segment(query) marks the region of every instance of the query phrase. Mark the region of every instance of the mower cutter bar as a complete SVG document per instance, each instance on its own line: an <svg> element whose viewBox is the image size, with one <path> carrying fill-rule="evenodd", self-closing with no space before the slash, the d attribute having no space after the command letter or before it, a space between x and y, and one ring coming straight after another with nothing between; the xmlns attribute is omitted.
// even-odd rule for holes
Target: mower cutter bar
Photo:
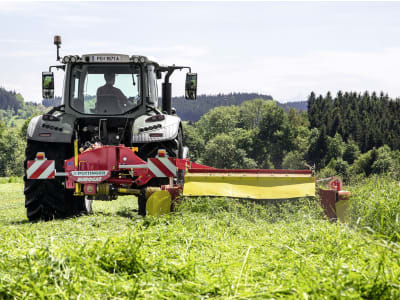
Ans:
<svg viewBox="0 0 400 300"><path fill-rule="evenodd" d="M315 196L315 179L312 175L312 170L287 170L227 169L212 169L203 168L199 169L189 169L185 176L185 182L183 194L187 196L221 196L237 198L262 199L285 199L311 196Z"/></svg>
<svg viewBox="0 0 400 300"><path fill-rule="evenodd" d="M249 173L268 174L308 174L308 175L312 174L312 170L301 170L279 169L219 169L213 168L209 167L211 168L190 168L189 171L191 173L203 173L207 172L220 173Z"/></svg>

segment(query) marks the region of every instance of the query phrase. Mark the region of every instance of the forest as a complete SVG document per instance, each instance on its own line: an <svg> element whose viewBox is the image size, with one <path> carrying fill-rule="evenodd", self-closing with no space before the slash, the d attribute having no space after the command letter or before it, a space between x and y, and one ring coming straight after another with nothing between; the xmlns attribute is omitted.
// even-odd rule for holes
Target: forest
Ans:
<svg viewBox="0 0 400 300"><path fill-rule="evenodd" d="M390 99L387 95L372 93L359 94L352 92L347 93L339 92L333 98L329 92L324 96L311 93L307 103L308 111L299 111L292 108L287 112L274 101L259 99L243 102L240 106L217 107L202 116L198 122L185 123L184 130L185 144L189 147L191 158L205 164L221 168L269 168L302 169L309 167L315 168L320 177L338 174L346 179L356 176L368 176L372 174L390 173L398 177L400 157L399 145L400 141L399 110L399 99Z"/></svg>

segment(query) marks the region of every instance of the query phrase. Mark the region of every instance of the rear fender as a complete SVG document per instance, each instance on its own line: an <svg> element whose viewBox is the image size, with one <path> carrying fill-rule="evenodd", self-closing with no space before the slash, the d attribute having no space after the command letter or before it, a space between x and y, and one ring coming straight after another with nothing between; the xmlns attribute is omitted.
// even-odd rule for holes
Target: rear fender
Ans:
<svg viewBox="0 0 400 300"><path fill-rule="evenodd" d="M181 121L179 117L175 116L168 115L164 115L165 119L161 121L151 122L145 122L145 120L152 116L144 115L139 117L135 120L134 125L132 131L132 143L147 143L167 141L176 139L181 125Z"/></svg>
<svg viewBox="0 0 400 300"><path fill-rule="evenodd" d="M65 114L59 117L59 121L44 121L42 115L32 118L28 126L27 133L27 139L43 142L70 143L72 138L73 130L73 126L75 119L72 115Z"/></svg>

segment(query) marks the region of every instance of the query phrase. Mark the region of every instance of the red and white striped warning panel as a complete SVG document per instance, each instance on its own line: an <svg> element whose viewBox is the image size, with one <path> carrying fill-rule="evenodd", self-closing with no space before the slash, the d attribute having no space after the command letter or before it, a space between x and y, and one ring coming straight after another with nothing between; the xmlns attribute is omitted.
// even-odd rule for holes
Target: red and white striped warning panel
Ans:
<svg viewBox="0 0 400 300"><path fill-rule="evenodd" d="M175 164L174 165L173 160L172 158L164 157L158 157L156 158L152 158L148 159L148 169L157 177L175 177L177 174L177 168Z"/></svg>
<svg viewBox="0 0 400 300"><path fill-rule="evenodd" d="M28 161L27 166L27 179L54 179L55 177L55 161L53 160L34 160L32 161Z"/></svg>
<svg viewBox="0 0 400 300"><path fill-rule="evenodd" d="M148 158L147 164L125 165L119 165L119 168L124 169L136 169L136 172L140 172L138 171L147 169L151 173L152 173L154 177L177 177L177 167L175 163L174 158L164 157L157 157L155 158Z"/></svg>

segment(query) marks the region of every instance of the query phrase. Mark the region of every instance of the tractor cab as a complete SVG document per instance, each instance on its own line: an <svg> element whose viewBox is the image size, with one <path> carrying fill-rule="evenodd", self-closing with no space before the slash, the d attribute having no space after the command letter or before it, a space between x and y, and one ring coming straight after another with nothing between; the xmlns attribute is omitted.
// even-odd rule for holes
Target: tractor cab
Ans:
<svg viewBox="0 0 400 300"><path fill-rule="evenodd" d="M64 99L66 110L70 109L76 113L84 115L115 116L128 114L138 111L142 107L153 110L159 107L159 98L157 86L157 79L162 79L162 73L166 72L162 94L163 98L161 111L171 115L171 85L168 77L176 70L189 69L185 85L185 97L189 100L195 100L197 96L197 74L190 73L190 67L172 66L162 66L144 56L116 54L88 54L80 56L72 55L60 58L63 65L51 66L48 72L42 72L42 90L43 98L54 98L54 77L53 68L65 70Z"/></svg>

